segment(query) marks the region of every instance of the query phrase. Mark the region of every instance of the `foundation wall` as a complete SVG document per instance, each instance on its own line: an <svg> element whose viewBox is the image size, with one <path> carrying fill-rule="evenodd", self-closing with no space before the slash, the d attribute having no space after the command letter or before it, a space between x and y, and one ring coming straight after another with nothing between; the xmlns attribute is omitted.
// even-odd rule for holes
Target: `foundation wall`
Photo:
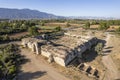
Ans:
<svg viewBox="0 0 120 80"><path fill-rule="evenodd" d="M60 65L62 66L66 66L64 61L65 60L59 57L53 57L55 62Z"/></svg>
<svg viewBox="0 0 120 80"><path fill-rule="evenodd" d="M54 61L58 64L62 66L65 66L64 58L63 60L62 58L53 56ZM53 55L49 52L41 50L41 55L45 56L45 57L49 58L50 55Z"/></svg>
<svg viewBox="0 0 120 80"><path fill-rule="evenodd" d="M46 56L44 57L50 58L48 57L52 54L46 51L41 50L41 55Z"/></svg>

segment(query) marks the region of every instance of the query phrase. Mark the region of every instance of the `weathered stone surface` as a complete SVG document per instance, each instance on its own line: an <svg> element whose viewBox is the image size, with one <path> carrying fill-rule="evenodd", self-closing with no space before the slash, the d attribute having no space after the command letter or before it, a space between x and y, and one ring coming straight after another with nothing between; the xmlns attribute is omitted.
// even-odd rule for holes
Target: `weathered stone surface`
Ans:
<svg viewBox="0 0 120 80"><path fill-rule="evenodd" d="M70 62L71 61L77 56L81 57L81 54L88 49L91 49L91 46L96 44L97 42L97 38L89 35L90 36L86 35L87 36L83 35L79 35L74 33L74 32L73 30L73 34L72 31L70 32L65 33L65 35L58 39L52 40L48 42L47 41L35 38L26 38L22 40L22 45L25 47L27 47L31 49L34 53L39 54L40 54L49 58L48 61L51 62L52 62L52 59L57 63L63 66L65 66L69 64ZM52 58L49 57L52 56Z"/></svg>

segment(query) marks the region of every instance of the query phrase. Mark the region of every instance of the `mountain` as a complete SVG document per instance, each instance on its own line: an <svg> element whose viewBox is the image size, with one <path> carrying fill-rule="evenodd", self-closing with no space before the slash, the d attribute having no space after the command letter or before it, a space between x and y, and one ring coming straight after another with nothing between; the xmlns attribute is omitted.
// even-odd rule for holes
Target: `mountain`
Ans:
<svg viewBox="0 0 120 80"><path fill-rule="evenodd" d="M60 16L56 16L56 15L43 12L38 11L38 10L24 9L14 9L4 8L0 8L0 19L94 19L99 20L97 19L102 20L100 19L107 20L113 20L120 19L120 18L108 17L98 17L84 16L71 16L67 17L66 15L66 17Z"/></svg>
<svg viewBox="0 0 120 80"><path fill-rule="evenodd" d="M64 17L54 15L52 14L47 13L38 11L37 10L23 9L12 9L4 8L0 8L0 19L57 19L62 18Z"/></svg>

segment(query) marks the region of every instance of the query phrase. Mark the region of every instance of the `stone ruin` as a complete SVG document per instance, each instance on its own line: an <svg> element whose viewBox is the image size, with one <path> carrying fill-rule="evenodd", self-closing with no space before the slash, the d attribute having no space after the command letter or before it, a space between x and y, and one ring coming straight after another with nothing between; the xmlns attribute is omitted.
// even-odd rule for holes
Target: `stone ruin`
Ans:
<svg viewBox="0 0 120 80"><path fill-rule="evenodd" d="M49 63L50 62L54 61L62 66L66 66L76 57L81 57L81 54L87 50L87 49L91 49L92 46L96 44L97 44L98 39L96 37L88 35L83 35L77 34L79 32L76 31L70 31L69 33L69 30L66 34L65 32L63 36L60 37L62 38L50 40L49 41L42 38L26 38L22 39L22 43L23 47L27 47L31 49L33 53L40 54L48 58ZM77 33L76 33L74 32L78 32Z"/></svg>
<svg viewBox="0 0 120 80"><path fill-rule="evenodd" d="M77 68L84 73L86 73L88 76L93 77L99 78L99 71L93 67L88 65L84 63L80 63L82 64L79 64Z"/></svg>

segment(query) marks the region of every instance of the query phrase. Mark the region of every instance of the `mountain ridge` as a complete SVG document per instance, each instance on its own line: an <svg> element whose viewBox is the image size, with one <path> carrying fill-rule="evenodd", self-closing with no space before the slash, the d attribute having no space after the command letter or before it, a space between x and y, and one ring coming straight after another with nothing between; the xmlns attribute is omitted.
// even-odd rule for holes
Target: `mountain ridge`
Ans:
<svg viewBox="0 0 120 80"><path fill-rule="evenodd" d="M4 8L0 8L0 19L53 19L64 18L61 16L57 16L53 14L48 13L39 11L38 10L24 9L14 9Z"/></svg>
<svg viewBox="0 0 120 80"><path fill-rule="evenodd" d="M115 20L120 19L120 18L108 17L98 17L84 16L59 16L52 14L44 12L38 11L39 10L34 10L26 8L22 9L10 8L0 8L0 19L91 19L102 20L100 19L107 20Z"/></svg>

